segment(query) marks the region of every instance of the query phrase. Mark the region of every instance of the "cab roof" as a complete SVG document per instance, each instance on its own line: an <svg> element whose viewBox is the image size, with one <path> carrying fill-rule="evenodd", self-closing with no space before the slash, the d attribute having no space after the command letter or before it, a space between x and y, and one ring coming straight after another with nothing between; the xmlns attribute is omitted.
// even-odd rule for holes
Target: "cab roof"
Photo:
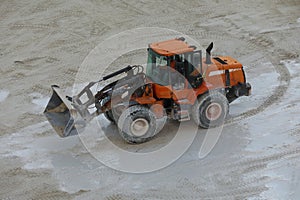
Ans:
<svg viewBox="0 0 300 200"><path fill-rule="evenodd" d="M177 39L173 39L160 42L152 43L149 46L153 51L160 55L166 56L170 56L183 53L190 52L194 51L195 47L189 46L186 42L185 43L183 38L175 38Z"/></svg>

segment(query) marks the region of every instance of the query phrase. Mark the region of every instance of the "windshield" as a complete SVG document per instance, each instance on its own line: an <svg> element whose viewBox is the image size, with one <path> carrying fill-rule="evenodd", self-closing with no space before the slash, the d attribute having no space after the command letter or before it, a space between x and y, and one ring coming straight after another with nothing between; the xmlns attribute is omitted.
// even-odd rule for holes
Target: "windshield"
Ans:
<svg viewBox="0 0 300 200"><path fill-rule="evenodd" d="M168 85L169 83L169 79L168 60L166 56L162 56L157 54L150 49L148 51L148 57L146 73L147 77L151 79L154 82L163 85Z"/></svg>

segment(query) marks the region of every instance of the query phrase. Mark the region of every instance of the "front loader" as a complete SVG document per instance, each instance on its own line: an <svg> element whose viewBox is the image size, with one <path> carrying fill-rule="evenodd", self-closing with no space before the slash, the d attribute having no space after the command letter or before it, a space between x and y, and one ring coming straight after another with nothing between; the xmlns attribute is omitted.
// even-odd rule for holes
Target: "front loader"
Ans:
<svg viewBox="0 0 300 200"><path fill-rule="evenodd" d="M162 126L160 119L167 117L170 119L181 121L186 121L192 118L197 125L203 128L207 128L219 126L223 124L229 110L229 103L241 96L246 96L250 95L251 85L247 83L242 64L236 60L228 56L211 57L211 51L213 47L213 43L210 44L206 50L206 56L202 59L202 50L196 50L196 46L189 46L185 41L183 37L150 44L148 50L148 59L146 69L142 66L128 66L104 77L98 81L89 83L80 93L75 96L71 97L65 95L57 85L52 86L53 94L44 112L45 115L59 136L64 137L78 134L78 130L85 127L91 120L101 114L104 114L107 119L118 126L120 133L124 140L130 143L141 143L147 141L155 135L161 130ZM126 74L119 79L108 84L94 94L91 89L95 84L123 74ZM95 112L90 110L91 106L96 108ZM83 95L88 99L82 100Z"/></svg>

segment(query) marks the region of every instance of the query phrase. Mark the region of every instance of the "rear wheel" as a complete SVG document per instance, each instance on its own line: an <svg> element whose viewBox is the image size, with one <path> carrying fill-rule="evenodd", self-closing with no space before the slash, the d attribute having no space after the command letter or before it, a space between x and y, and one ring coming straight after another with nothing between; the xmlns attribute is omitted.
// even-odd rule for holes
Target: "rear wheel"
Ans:
<svg viewBox="0 0 300 200"><path fill-rule="evenodd" d="M119 117L118 124L120 134L124 140L130 143L142 143L148 140L156 134L157 124L156 118L154 113L149 109L145 107L138 105L127 108Z"/></svg>
<svg viewBox="0 0 300 200"><path fill-rule="evenodd" d="M196 124L203 128L217 127L223 124L228 113L229 109L229 104L227 99L222 93L215 91L211 91L211 92L201 95L198 99L193 106L192 115L194 120Z"/></svg>

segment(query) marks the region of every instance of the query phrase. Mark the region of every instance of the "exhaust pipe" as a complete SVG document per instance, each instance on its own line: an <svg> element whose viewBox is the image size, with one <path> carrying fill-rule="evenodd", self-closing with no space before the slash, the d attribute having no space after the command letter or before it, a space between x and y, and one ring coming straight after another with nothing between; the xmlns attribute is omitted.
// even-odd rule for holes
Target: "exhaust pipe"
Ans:
<svg viewBox="0 0 300 200"><path fill-rule="evenodd" d="M77 130L75 126L75 122L74 118L76 115L75 111L72 106L71 103L66 96L65 96L57 85L53 85L51 86L53 93L44 112L44 114L56 132L60 137L67 137L72 135L76 135L78 134Z"/></svg>
<svg viewBox="0 0 300 200"><path fill-rule="evenodd" d="M206 53L206 64L211 64L212 63L211 60L211 51L213 47L213 43L212 41L208 47L207 46Z"/></svg>

